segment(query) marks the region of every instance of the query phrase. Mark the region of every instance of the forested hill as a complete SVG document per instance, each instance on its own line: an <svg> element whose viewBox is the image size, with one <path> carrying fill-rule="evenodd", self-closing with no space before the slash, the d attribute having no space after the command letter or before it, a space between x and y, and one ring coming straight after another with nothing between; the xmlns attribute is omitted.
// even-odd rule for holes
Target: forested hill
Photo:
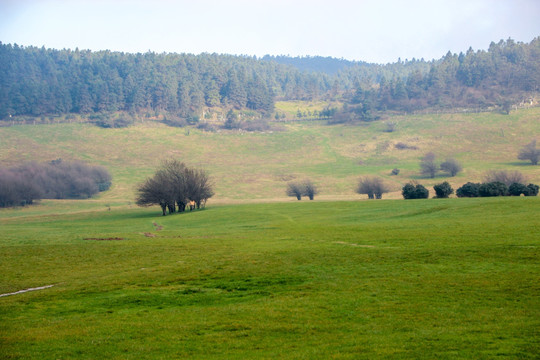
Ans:
<svg viewBox="0 0 540 360"><path fill-rule="evenodd" d="M363 78L368 78L377 82L383 77L390 78L398 76L405 77L409 74L416 71L427 72L431 66L437 62L433 60L429 61L415 59L402 61L399 59L396 63L382 64L377 64L360 61L353 61L329 57L313 56L309 56L293 57L281 55L277 56L265 55L261 60L268 61L272 61L277 63L291 66L303 72L322 73L332 75L353 73L357 76Z"/></svg>
<svg viewBox="0 0 540 360"><path fill-rule="evenodd" d="M511 106L525 101L534 102L540 92L540 37L537 37L528 44L514 41L510 39L496 43L492 42L487 51L481 50L475 51L471 48L465 53L454 54L450 52L440 59L429 64L422 61L413 61L414 67L407 68L409 62L400 62L384 66L380 78L367 80L360 75L363 69L348 68L338 75L345 79L360 79L352 86L353 90L349 93L348 102L352 107L353 117L370 119L370 111L383 111L387 110L408 111L427 109L444 109L457 108L478 109L499 108L507 112ZM388 73L393 74L389 78Z"/></svg>
<svg viewBox="0 0 540 360"><path fill-rule="evenodd" d="M293 57L281 55L278 56L266 55L261 60L267 61L271 61L282 64L292 66L303 72L319 72L334 75L346 68L357 65L360 66L370 66L371 64L363 62L358 62L335 58L331 57L313 56Z"/></svg>
<svg viewBox="0 0 540 360"><path fill-rule="evenodd" d="M56 50L0 43L0 120L21 114L34 116L73 113L88 114L118 111L139 112L148 110L172 114L184 118L200 114L207 108L253 110L266 117L272 114L275 100L338 100L350 106L345 121L352 119L369 120L375 112L450 108L455 107L476 108L503 107L535 97L540 89L540 37L527 44L509 40L492 43L487 51L475 51L471 49L464 53L456 54L449 53L440 59L432 61L414 60L382 65L319 57L309 57L293 60L282 57L267 57L259 59L253 57L211 54L183 54L155 53L133 54L105 51Z"/></svg>
<svg viewBox="0 0 540 360"><path fill-rule="evenodd" d="M249 109L267 113L272 112L275 98L313 98L330 88L329 77L323 74L303 74L295 68L271 62L265 62L250 57L210 54L202 55L157 53L131 54L106 51L97 52L73 50L57 50L13 45L0 43L0 118L18 115L30 115L124 111L137 112L143 110L163 111L185 117L198 112L204 107L227 107L237 109Z"/></svg>

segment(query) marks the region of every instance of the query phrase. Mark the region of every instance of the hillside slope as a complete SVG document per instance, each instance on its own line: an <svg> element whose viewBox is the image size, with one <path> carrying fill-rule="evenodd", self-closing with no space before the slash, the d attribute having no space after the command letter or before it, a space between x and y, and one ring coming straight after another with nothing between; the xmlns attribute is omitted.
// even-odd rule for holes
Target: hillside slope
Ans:
<svg viewBox="0 0 540 360"><path fill-rule="evenodd" d="M238 201L272 199L285 199L285 183L294 179L310 178L319 186L321 193L318 198L345 199L361 198L353 192L360 175L372 174L384 177L397 191L385 197L400 198L399 189L412 178L428 186L447 180L456 187L468 181L480 181L487 170L494 169L518 170L527 175L530 181L540 184L540 168L516 159L519 149L540 134L540 108L518 110L508 115L485 113L398 116L386 120L397 122L396 131L387 134L384 120L357 126L341 125L329 126L320 122L286 124L285 131L258 133L231 131L205 132L195 129L171 128L159 123L147 122L123 129L104 129L85 124L26 125L0 128L0 166L12 166L23 161L48 161L59 158L67 160L76 159L107 167L113 175L113 185L111 190L102 195L102 201L133 202L135 187L155 170L163 159L174 158L191 165L207 169L215 181L216 195L211 201ZM435 153L440 163L447 157L453 157L463 164L464 171L454 178L449 178L442 174L434 179L422 179L419 174L419 159L430 150ZM395 146L399 142L414 149L399 150ZM393 167L402 170L397 177L389 175Z"/></svg>

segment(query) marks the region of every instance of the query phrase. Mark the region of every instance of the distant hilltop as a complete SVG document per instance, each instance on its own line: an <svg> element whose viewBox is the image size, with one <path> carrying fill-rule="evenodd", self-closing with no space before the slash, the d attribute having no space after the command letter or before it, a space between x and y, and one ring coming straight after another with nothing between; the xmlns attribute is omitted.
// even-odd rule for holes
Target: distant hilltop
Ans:
<svg viewBox="0 0 540 360"><path fill-rule="evenodd" d="M323 101L348 106L346 116L338 120L373 120L386 111L404 112L460 108L473 109L496 109L507 112L517 104L534 104L539 91L540 81L540 37L527 44L509 39L491 43L487 51L470 50L458 54L448 53L440 59L428 61L414 59L383 65L317 56L311 57L265 56L259 59L254 57L211 54L158 54L154 53L134 54L104 51L57 50L0 43L0 120L20 116L40 116L64 114L98 114L121 111L135 114L145 112L161 113L189 121L197 119L212 111L218 111L222 114L232 111L249 111L252 117L271 118L275 115L274 105L277 100Z"/></svg>

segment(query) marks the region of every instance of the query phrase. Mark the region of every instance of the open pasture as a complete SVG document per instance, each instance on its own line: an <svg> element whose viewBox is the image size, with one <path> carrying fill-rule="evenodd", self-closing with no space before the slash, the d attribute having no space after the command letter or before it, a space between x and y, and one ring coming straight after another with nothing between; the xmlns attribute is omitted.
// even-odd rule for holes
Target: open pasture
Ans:
<svg viewBox="0 0 540 360"><path fill-rule="evenodd" d="M400 188L413 178L430 188L435 184L448 180L455 189L469 181L479 182L487 170L498 169L523 172L531 183L540 183L540 167L517 159L518 150L540 134L540 108L514 110L508 115L492 113L433 114L398 116L359 125L339 125L329 126L322 122L291 123L283 125L285 131L254 133L234 131L205 132L194 128L175 128L151 121L122 129L104 129L88 124L22 125L0 128L0 166L12 166L22 161L49 161L59 158L67 160L81 160L91 164L105 166L114 176L111 190L101 195L102 204L126 205L134 200L136 186L155 171L162 160L173 158L192 166L205 168L215 181L216 196L210 200L226 203L234 202L284 200L287 181L309 178L320 188L320 196L336 200L358 197L354 192L360 175L375 175L383 177L395 191L384 198L401 198ZM435 152L437 164L453 156L463 165L463 172L452 178L442 172L434 179L425 179L420 176L419 160L429 151ZM387 120L397 123L394 133L384 132ZM394 167L401 170L398 176L389 175ZM279 106L310 106L290 102ZM398 144L407 145L407 149L396 148Z"/></svg>
<svg viewBox="0 0 540 360"><path fill-rule="evenodd" d="M75 212L65 213L66 202L50 201L42 206L60 210L47 213L23 210L0 210L0 294L49 285L54 287L0 298L0 359L158 359L181 358L208 359L312 359L316 358L359 359L389 358L416 359L535 359L540 352L540 217L539 198L484 198L398 201L296 202L215 206L199 211L161 217L157 208L113 207L110 211L84 199Z"/></svg>

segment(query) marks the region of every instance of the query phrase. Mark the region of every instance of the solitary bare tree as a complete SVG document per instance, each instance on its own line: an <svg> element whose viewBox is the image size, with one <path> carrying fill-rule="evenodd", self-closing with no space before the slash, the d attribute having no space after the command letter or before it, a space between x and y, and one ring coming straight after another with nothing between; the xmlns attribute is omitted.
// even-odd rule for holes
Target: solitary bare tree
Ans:
<svg viewBox="0 0 540 360"><path fill-rule="evenodd" d="M437 164L435 162L435 155L433 152L429 152L421 159L420 168L421 166L421 171L422 175L430 177L430 178L434 178L438 168Z"/></svg>
<svg viewBox="0 0 540 360"><path fill-rule="evenodd" d="M523 160L530 160L532 165L537 165L540 155L540 149L536 149L536 140L534 140L528 144L523 147L520 151L518 155L518 159Z"/></svg>
<svg viewBox="0 0 540 360"><path fill-rule="evenodd" d="M462 170L462 167L460 163L456 160L452 158L449 158L440 165L441 170L448 172L452 177L454 176Z"/></svg>
<svg viewBox="0 0 540 360"><path fill-rule="evenodd" d="M507 187L514 183L524 184L527 180L521 172L517 171L496 170L492 170L487 172L483 179L487 183L499 182L505 184Z"/></svg>
<svg viewBox="0 0 540 360"><path fill-rule="evenodd" d="M361 178L360 179L356 191L357 193L362 194L367 194L369 199L381 199L383 194L388 192L389 190L388 186L385 184L383 179L379 177L366 176Z"/></svg>

